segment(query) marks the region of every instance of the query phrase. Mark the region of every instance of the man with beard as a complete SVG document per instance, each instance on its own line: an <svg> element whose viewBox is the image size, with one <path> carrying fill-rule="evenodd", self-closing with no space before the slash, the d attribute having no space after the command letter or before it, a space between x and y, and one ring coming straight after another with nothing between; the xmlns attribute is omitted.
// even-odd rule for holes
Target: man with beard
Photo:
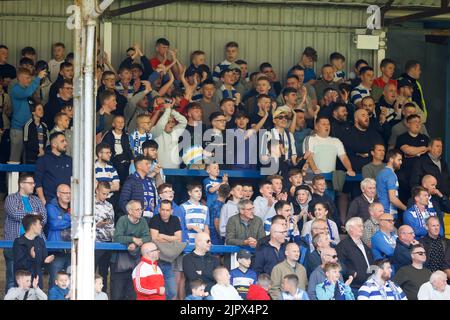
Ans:
<svg viewBox="0 0 450 320"><path fill-rule="evenodd" d="M395 173L396 170L399 170L402 164L402 156L401 151L394 149L388 151L387 156L388 161L386 167L377 175L376 180L376 184L377 194L379 198L379 202L384 206L385 213L390 213L397 219L398 208L403 211L406 210L406 206L402 203L398 197L398 193L399 185L397 176Z"/></svg>
<svg viewBox="0 0 450 320"><path fill-rule="evenodd" d="M67 145L66 139L63 133L59 132L55 132L49 137L51 150L47 150L44 156L37 158L35 175L36 191L38 196L44 205L52 199L56 197L56 191L58 186L62 184L70 185L72 173L72 158L66 155Z"/></svg>
<svg viewBox="0 0 450 320"><path fill-rule="evenodd" d="M384 109L380 110L380 114L376 112L376 106L374 98L369 96L362 99L361 104L361 108L366 110L369 115L369 127L374 130L378 132L383 138L386 143L391 134L391 128L390 124L386 120L386 110Z"/></svg>
<svg viewBox="0 0 450 320"><path fill-rule="evenodd" d="M330 119L331 129L330 135L339 139L342 141L344 137L348 134L350 128L350 124L347 120L348 114L347 108L345 104L340 102L334 104L332 116Z"/></svg>
<svg viewBox="0 0 450 320"><path fill-rule="evenodd" d="M392 271L392 267L388 259L382 259L374 262L377 268L373 276L368 279L358 291L358 300L408 300L405 294L401 288L392 281L390 280Z"/></svg>

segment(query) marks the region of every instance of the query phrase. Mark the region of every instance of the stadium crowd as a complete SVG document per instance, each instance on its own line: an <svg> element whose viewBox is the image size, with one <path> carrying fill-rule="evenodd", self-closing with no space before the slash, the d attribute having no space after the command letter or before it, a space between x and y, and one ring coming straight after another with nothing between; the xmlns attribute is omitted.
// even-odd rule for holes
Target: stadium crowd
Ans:
<svg viewBox="0 0 450 320"><path fill-rule="evenodd" d="M421 63L408 60L401 75L395 80L396 61L386 58L377 67L358 59L349 75L345 71L345 56L333 52L317 76L314 69L318 53L309 46L301 52L298 63L280 80L270 62L263 62L253 73L239 54L239 46L235 41L225 44L225 60L209 68L206 53L198 50L191 53L189 63L183 64L167 39L161 38L155 42L155 52L148 58L138 43L130 47L116 72L107 55L98 51L96 75L98 89L96 115L95 207L96 241L126 244L128 251L96 250L96 299L110 299L171 300L241 300L383 300L450 299L450 243L445 237L444 212L450 212L450 181L447 163L442 157L443 140L429 136L426 129L428 110L420 81ZM37 60L38 54L32 47L23 48L18 68L8 64L8 47L0 44L0 152L5 162L35 164L35 174L22 174L19 179L19 191L6 196L4 239L14 241L13 249L4 249L6 268L6 300L70 299L70 250L47 251L45 241L71 241L71 187L73 140L73 99L74 55L66 52L64 44L55 42L51 61ZM165 175L164 169L201 169L207 178ZM235 262L230 254L211 254L211 245L241 245ZM244 176L248 169L262 171L260 181ZM49 273L48 296L43 291L43 273ZM225 170L244 170L241 178L224 174ZM186 244L195 245L194 251L183 255ZM374 68L380 68L381 76L376 79Z"/></svg>

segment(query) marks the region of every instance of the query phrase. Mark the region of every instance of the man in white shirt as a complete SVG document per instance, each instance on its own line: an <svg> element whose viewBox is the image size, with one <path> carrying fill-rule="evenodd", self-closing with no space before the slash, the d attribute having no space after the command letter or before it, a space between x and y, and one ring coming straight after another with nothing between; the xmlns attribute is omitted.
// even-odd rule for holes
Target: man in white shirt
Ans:
<svg viewBox="0 0 450 320"><path fill-rule="evenodd" d="M433 273L430 278L430 281L423 284L420 288L418 294L418 300L450 300L450 287L447 283L447 276L444 271L438 270Z"/></svg>

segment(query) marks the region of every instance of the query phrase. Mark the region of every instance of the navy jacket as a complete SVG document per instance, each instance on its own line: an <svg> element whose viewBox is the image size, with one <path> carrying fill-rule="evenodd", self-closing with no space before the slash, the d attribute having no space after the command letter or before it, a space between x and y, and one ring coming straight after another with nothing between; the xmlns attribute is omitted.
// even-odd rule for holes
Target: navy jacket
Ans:
<svg viewBox="0 0 450 320"><path fill-rule="evenodd" d="M144 188L142 183L142 179L139 178L134 174L129 175L122 188L119 201L120 208L125 215L126 213L126 207L127 203L131 200L135 200L140 201L142 206L144 206Z"/></svg>
<svg viewBox="0 0 450 320"><path fill-rule="evenodd" d="M264 273L266 273L270 275L275 265L285 260L285 253L286 243L282 244L279 251L267 242L262 244L257 248L255 253L255 257L252 264L252 267L258 275Z"/></svg>
<svg viewBox="0 0 450 320"><path fill-rule="evenodd" d="M13 245L14 267L14 273L19 270L24 270L28 271L32 273L32 279L39 275L39 280L43 279L42 276L42 268L44 265L44 260L47 258L48 254L44 240L40 237L36 237L32 242L25 237L25 234L20 237L15 239ZM34 248L35 254L35 258L32 258L30 254L31 246L35 247Z"/></svg>
<svg viewBox="0 0 450 320"><path fill-rule="evenodd" d="M70 186L72 173L72 158L64 154L58 156L51 152L51 150L46 150L45 155L39 158L36 162L35 180L36 184L36 188L41 187L43 188L44 195L47 202L56 196L56 190L58 185L62 184L66 184Z"/></svg>
<svg viewBox="0 0 450 320"><path fill-rule="evenodd" d="M409 245L409 246L402 242L397 238L396 245L392 259L392 262L396 271L398 271L401 267L409 265L412 263L412 260L410 252L411 245Z"/></svg>
<svg viewBox="0 0 450 320"><path fill-rule="evenodd" d="M428 153L421 156L415 163L414 169L411 173L410 186L413 187L421 184L421 180L426 174L433 175L437 180L437 189L441 191L443 194L448 196L450 193L450 175L447 163L442 156L440 161L441 165L441 171L439 168L431 159Z"/></svg>
<svg viewBox="0 0 450 320"><path fill-rule="evenodd" d="M115 140L113 132L112 134L113 129L111 129L106 132L102 139L102 142L107 143L111 148L111 153L112 158L111 158L113 163L116 163L116 161L121 162L124 160L128 160L128 162L132 160L133 156L132 151L130 146L129 137L125 132L122 133L121 140L121 145L123 149L123 153L120 155L120 159L115 159L116 157L114 145L115 145Z"/></svg>

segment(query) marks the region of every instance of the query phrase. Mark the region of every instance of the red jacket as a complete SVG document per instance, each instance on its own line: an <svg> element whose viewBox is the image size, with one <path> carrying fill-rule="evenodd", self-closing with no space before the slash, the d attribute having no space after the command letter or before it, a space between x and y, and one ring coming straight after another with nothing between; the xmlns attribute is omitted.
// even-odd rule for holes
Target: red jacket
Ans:
<svg viewBox="0 0 450 320"><path fill-rule="evenodd" d="M157 261L153 262L142 257L140 262L135 268L132 273L133 283L136 292L137 300L165 300L165 293L161 295L160 288L164 286L164 278L161 269L157 265Z"/></svg>
<svg viewBox="0 0 450 320"><path fill-rule="evenodd" d="M247 300L271 300L270 296L268 294L262 287L258 285L253 284L251 285L250 286L247 295Z"/></svg>

